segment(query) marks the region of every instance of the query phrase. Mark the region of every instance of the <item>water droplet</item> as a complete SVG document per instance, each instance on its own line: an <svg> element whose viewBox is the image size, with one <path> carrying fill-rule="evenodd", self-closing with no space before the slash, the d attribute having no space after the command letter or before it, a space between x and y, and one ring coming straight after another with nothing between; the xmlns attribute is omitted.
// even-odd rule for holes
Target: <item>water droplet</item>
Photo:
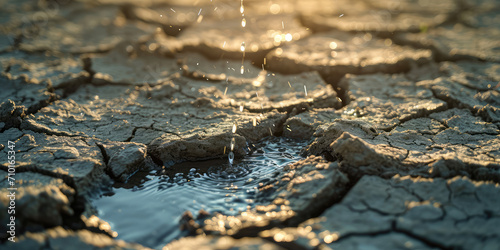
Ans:
<svg viewBox="0 0 500 250"><path fill-rule="evenodd" d="M235 137L231 138L230 149L232 152L234 150L235 144L235 138L233 138Z"/></svg>
<svg viewBox="0 0 500 250"><path fill-rule="evenodd" d="M241 113L242 111L243 113L243 106L241 104L239 108ZM233 131L233 133L234 133L234 132Z"/></svg>
<svg viewBox="0 0 500 250"><path fill-rule="evenodd" d="M237 125L235 124L233 124L232 131L232 133L235 133L237 129ZM242 106L239 107L241 107L240 110L242 110Z"/></svg>
<svg viewBox="0 0 500 250"><path fill-rule="evenodd" d="M231 151L228 155L229 164L232 165L234 161L234 153L232 152Z"/></svg>
<svg viewBox="0 0 500 250"><path fill-rule="evenodd" d="M245 50L245 42L242 42L241 45L240 49L243 53Z"/></svg>
<svg viewBox="0 0 500 250"><path fill-rule="evenodd" d="M331 42L329 46L332 50L337 48L337 43L335 42Z"/></svg>
<svg viewBox="0 0 500 250"><path fill-rule="evenodd" d="M252 122L254 127L257 125L257 122L255 117L254 117Z"/></svg>
<svg viewBox="0 0 500 250"><path fill-rule="evenodd" d="M241 74L244 74L244 70L245 70L243 65L242 64L240 71Z"/></svg>
<svg viewBox="0 0 500 250"><path fill-rule="evenodd" d="M307 89L305 84L304 86L305 96L309 95L307 93Z"/></svg>
<svg viewBox="0 0 500 250"><path fill-rule="evenodd" d="M288 32L285 36L285 40L289 42L293 39L293 36L289 33Z"/></svg>
<svg viewBox="0 0 500 250"><path fill-rule="evenodd" d="M247 19L243 18L241 23L242 27L245 27L246 25L246 20Z"/></svg>
<svg viewBox="0 0 500 250"><path fill-rule="evenodd" d="M273 14L278 14L280 11L281 10L280 5L276 4L272 4L270 7L270 12Z"/></svg>
<svg viewBox="0 0 500 250"><path fill-rule="evenodd" d="M243 14L244 11L243 0L241 0L240 10L240 14L241 12Z"/></svg>

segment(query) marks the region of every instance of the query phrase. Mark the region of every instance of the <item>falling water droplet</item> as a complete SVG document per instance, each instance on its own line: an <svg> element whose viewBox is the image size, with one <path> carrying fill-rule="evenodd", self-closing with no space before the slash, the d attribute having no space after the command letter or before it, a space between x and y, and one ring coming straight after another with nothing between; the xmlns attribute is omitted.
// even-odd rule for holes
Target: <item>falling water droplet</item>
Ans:
<svg viewBox="0 0 500 250"><path fill-rule="evenodd" d="M254 117L252 122L254 127L257 125L257 122L255 117Z"/></svg>
<svg viewBox="0 0 500 250"><path fill-rule="evenodd" d="M239 108L240 112L243 112L243 106L241 104Z"/></svg>
<svg viewBox="0 0 500 250"><path fill-rule="evenodd" d="M304 86L305 96L307 96L307 89L305 84Z"/></svg>
<svg viewBox="0 0 500 250"><path fill-rule="evenodd" d="M233 124L232 131L232 133L235 133L237 129L237 125L235 124ZM240 107L242 107L241 105Z"/></svg>
<svg viewBox="0 0 500 250"><path fill-rule="evenodd" d="M242 64L240 71L241 74L244 74L244 70L245 70L243 65Z"/></svg>
<svg viewBox="0 0 500 250"><path fill-rule="evenodd" d="M245 50L245 42L242 42L241 45L240 49L243 53Z"/></svg>
<svg viewBox="0 0 500 250"><path fill-rule="evenodd" d="M228 156L229 164L232 165L234 160L234 153L233 152L229 152Z"/></svg>
<svg viewBox="0 0 500 250"><path fill-rule="evenodd" d="M234 150L235 144L235 138L233 138L235 137L231 138L230 149L232 152Z"/></svg>
<svg viewBox="0 0 500 250"><path fill-rule="evenodd" d="M241 0L240 10L240 14L241 12L243 14L244 11L243 0Z"/></svg>
<svg viewBox="0 0 500 250"><path fill-rule="evenodd" d="M242 27L245 27L246 25L246 20L247 19L243 18L241 23Z"/></svg>

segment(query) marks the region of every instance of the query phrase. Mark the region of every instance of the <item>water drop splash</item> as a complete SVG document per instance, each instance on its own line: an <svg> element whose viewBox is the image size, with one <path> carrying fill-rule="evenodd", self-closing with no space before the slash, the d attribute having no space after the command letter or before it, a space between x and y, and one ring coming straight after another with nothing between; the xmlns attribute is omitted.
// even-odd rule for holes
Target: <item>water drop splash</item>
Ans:
<svg viewBox="0 0 500 250"><path fill-rule="evenodd" d="M236 144L236 140L234 136L237 130L237 126L236 123L233 123L233 125L231 131L233 135L232 136L230 142L230 148L229 146L230 151L228 155L229 167L232 168L233 166L234 158L234 154L233 152Z"/></svg>
<svg viewBox="0 0 500 250"><path fill-rule="evenodd" d="M243 75L245 70L244 66L245 52L245 42L242 42L241 45L240 50L241 50L243 54L242 55L242 64L240 69L240 73Z"/></svg>
<svg viewBox="0 0 500 250"><path fill-rule="evenodd" d="M230 144L230 148L231 152L234 150L235 144L235 138L233 137L232 136Z"/></svg>
<svg viewBox="0 0 500 250"><path fill-rule="evenodd" d="M235 133L237 129L237 125L235 124L233 124L232 131L233 135ZM244 106L240 106L241 111L243 107Z"/></svg>

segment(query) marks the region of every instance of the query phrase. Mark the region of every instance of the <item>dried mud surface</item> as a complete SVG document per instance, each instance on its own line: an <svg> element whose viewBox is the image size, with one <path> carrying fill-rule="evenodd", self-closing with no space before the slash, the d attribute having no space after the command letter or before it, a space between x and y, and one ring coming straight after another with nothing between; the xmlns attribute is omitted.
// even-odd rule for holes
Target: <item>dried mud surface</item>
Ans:
<svg viewBox="0 0 500 250"><path fill-rule="evenodd" d="M62 249L70 244L76 248L145 249L142 245L117 239L109 223L98 218L90 199L115 183L124 183L138 171L158 170L179 162L226 158L231 151L239 159L248 154L252 143L274 136L309 140L302 152L304 158L275 172L273 178L259 184L255 199L256 206L236 215L186 213L178 224L189 236L168 243L164 249L495 249L500 245L500 57L499 2L495 0L399 1L362 0L358 1L271 1L253 0L237 1L143 1L111 0L87 1L0 1L0 176L0 249ZM7 241L8 205L8 141L16 142L16 243Z"/></svg>

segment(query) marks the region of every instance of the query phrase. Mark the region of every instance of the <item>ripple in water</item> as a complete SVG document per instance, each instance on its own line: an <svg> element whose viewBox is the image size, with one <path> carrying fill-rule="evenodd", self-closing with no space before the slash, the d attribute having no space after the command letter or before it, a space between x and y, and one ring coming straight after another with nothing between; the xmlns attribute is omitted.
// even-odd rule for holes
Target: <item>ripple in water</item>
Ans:
<svg viewBox="0 0 500 250"><path fill-rule="evenodd" d="M111 224L113 230L119 234L117 238L132 242L136 242L152 248L162 248L166 243L183 236L179 230L179 219L184 212L189 210L196 216L199 210L203 209L211 213L218 212L228 215L235 215L255 205L254 200L258 190L259 183L263 183L275 177L278 170L289 163L297 161L300 157L299 151L307 144L303 141L298 141L285 138L271 137L260 143L255 144L255 149L243 159L236 160L231 167L226 160L211 160L199 162L184 162L167 168L161 173L138 173L126 184L114 187L111 195L103 196L92 203L98 209L99 217Z"/></svg>

